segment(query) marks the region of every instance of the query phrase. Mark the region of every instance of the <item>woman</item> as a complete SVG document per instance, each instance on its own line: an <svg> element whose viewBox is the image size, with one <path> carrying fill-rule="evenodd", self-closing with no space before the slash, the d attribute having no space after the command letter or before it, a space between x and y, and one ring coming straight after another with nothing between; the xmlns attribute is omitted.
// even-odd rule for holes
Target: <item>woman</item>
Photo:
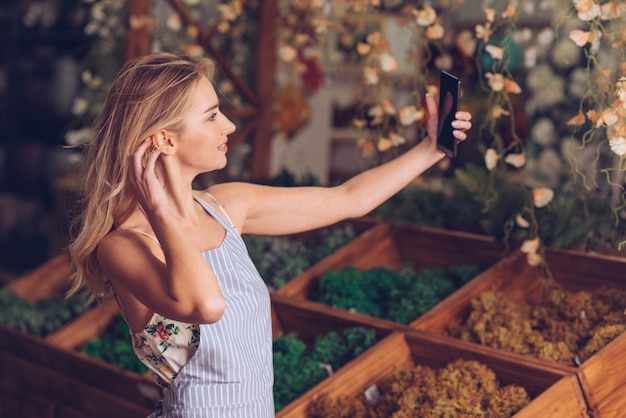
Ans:
<svg viewBox="0 0 626 418"><path fill-rule="evenodd" d="M69 248L75 268L73 293L87 285L95 298L114 296L130 328L135 352L167 390L152 416L177 417L274 417L271 319L268 290L249 258L240 234L285 235L322 227L345 219L365 215L393 195L445 155L436 149L437 108L434 99L426 97L429 114L427 138L397 159L362 173L337 187L298 187L280 188L237 182L215 185L204 191L192 190L192 181L200 174L224 168L227 162L228 136L236 130L234 124L220 111L219 99L211 83L213 64L210 60L171 54L153 54L125 64L114 81L94 126L94 137L89 149L86 200L77 235ZM462 142L471 126L468 112L458 112L453 123L455 137Z"/></svg>

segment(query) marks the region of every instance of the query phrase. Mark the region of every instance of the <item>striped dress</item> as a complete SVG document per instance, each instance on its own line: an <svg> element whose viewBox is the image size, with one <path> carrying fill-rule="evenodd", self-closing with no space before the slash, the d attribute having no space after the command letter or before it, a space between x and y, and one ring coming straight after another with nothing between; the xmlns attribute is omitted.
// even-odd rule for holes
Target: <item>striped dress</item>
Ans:
<svg viewBox="0 0 626 418"><path fill-rule="evenodd" d="M226 300L226 307L223 317L216 323L199 325L200 340L196 351L178 372L165 391L164 398L160 401L151 417L178 418L255 418L274 417L271 315L269 292L249 256L243 240L233 225L229 224L213 207L200 198L195 199L226 229L226 236L219 247L203 252L204 257L214 270Z"/></svg>

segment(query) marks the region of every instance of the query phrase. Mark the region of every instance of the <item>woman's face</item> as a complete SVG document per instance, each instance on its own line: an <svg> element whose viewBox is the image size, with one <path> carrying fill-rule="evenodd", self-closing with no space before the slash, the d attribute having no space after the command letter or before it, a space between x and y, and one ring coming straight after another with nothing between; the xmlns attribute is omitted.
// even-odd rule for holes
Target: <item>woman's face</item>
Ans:
<svg viewBox="0 0 626 418"><path fill-rule="evenodd" d="M223 168L227 161L226 157L228 137L227 136L235 131L236 127L219 109L219 101L213 85L206 77L201 77L199 81L190 107L184 119L182 132L179 137L177 154L183 164L196 169L200 172L204 172Z"/></svg>

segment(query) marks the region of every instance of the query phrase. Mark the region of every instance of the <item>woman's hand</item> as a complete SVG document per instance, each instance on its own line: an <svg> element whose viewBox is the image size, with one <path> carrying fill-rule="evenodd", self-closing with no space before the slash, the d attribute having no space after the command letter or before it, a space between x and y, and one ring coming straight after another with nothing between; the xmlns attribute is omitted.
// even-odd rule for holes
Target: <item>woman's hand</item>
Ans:
<svg viewBox="0 0 626 418"><path fill-rule="evenodd" d="M151 136L141 142L134 153L130 156L131 160L131 172L129 178L130 182L135 190L137 199L142 207L147 208L154 207L157 205L165 203L167 199L164 189L160 182L155 170L156 162L161 153L160 147L153 147ZM153 150L149 151L152 146Z"/></svg>
<svg viewBox="0 0 626 418"><path fill-rule="evenodd" d="M432 96L427 94L426 97L426 105L428 113L427 128L428 135L427 139L432 146L436 148L438 128L438 104ZM457 111L455 115L455 119L452 123L454 137L459 141L464 141L467 137L466 132L472 127L471 120L471 113L464 111Z"/></svg>

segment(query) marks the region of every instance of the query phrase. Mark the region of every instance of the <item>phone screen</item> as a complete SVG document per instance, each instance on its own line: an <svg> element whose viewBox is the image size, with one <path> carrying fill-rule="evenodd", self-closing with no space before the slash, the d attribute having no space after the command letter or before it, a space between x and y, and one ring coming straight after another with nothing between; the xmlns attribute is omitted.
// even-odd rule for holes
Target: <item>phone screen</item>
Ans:
<svg viewBox="0 0 626 418"><path fill-rule="evenodd" d="M437 146L442 151L449 157L454 158L457 153L457 139L452 135L453 129L451 124L459 107L460 82L458 78L442 70L440 77L440 91L438 121Z"/></svg>

